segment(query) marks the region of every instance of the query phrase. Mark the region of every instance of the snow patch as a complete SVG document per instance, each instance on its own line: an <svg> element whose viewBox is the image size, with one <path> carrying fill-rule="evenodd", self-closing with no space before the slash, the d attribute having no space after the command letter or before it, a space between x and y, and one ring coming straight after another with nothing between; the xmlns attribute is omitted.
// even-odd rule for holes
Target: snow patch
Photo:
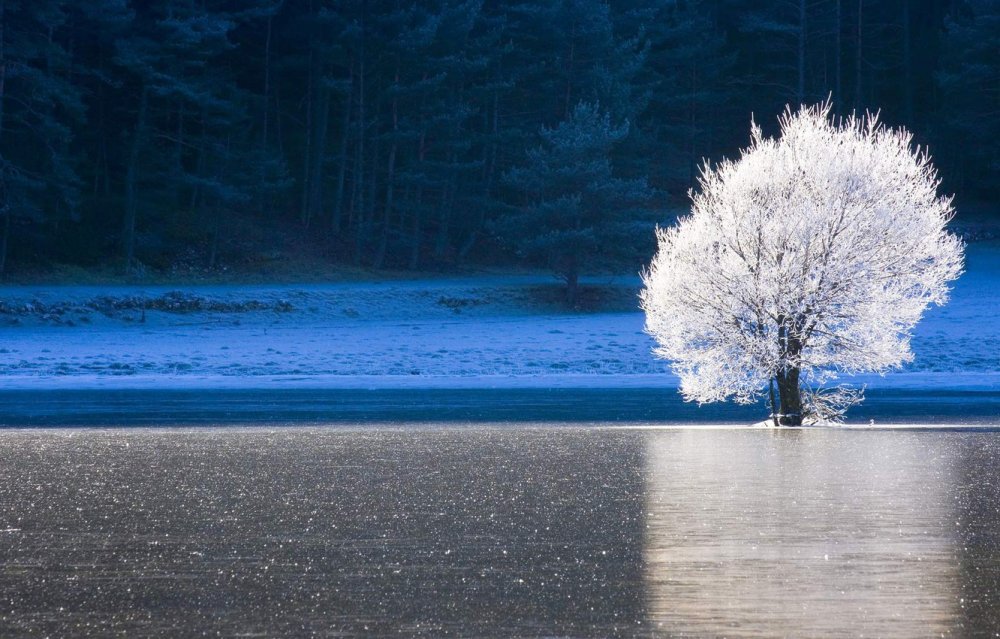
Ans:
<svg viewBox="0 0 1000 639"><path fill-rule="evenodd" d="M201 286L185 288L182 299L199 299L193 310L125 308L106 314L95 310L65 315L73 324L49 320L36 313L0 314L3 338L0 348L0 388L124 388L147 387L223 388L384 388L675 387L678 381L652 353L653 341L644 331L644 316L637 308L615 312L578 313L540 304L531 291L552 282L546 277L522 276L296 286ZM916 361L902 372L845 379L875 388L1000 390L1000 321L1000 243L969 245L966 274L957 281L949 305L931 310L916 329L912 343ZM0 303L6 306L27 303L85 309L88 301L100 298L163 299L172 289L165 287L6 287L0 290ZM625 300L638 286L638 278L591 281L615 289Z"/></svg>

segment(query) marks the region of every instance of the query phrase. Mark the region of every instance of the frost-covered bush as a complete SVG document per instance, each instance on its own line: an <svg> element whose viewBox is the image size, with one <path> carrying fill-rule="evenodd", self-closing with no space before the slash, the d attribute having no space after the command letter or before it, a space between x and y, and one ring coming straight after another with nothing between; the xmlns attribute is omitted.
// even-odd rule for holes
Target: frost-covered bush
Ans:
<svg viewBox="0 0 1000 639"><path fill-rule="evenodd" d="M913 146L910 132L880 125L876 117L834 119L827 104L786 111L780 118L781 136L766 138L758 126L753 124L751 144L738 159L703 167L697 192L692 192L692 211L672 228L657 230L659 250L643 279L642 305L647 315L646 329L658 342L657 354L671 361L686 399L703 402L731 399L748 404L778 388L781 424L799 424L805 413L802 386L820 387L842 373L883 372L911 361L910 332L928 306L946 302L949 283L961 273L964 244L944 228L953 215L951 198L938 195L939 178L926 152ZM823 412L837 411L826 402Z"/></svg>

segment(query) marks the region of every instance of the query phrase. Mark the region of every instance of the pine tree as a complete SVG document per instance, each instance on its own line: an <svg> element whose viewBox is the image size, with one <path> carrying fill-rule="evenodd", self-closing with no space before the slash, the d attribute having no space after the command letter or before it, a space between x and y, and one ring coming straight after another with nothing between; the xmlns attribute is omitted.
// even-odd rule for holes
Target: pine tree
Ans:
<svg viewBox="0 0 1000 639"><path fill-rule="evenodd" d="M621 265L636 257L636 240L642 237L642 206L651 199L652 193L644 180L628 180L615 177L610 159L611 148L628 134L628 124L613 125L610 116L593 103L579 102L565 121L553 128L543 127L540 134L542 144L528 152L527 163L511 170L504 176L513 196L522 202L513 212L497 221L496 229L503 239L525 258L545 265L565 281L568 304L576 304L580 273Z"/></svg>
<svg viewBox="0 0 1000 639"><path fill-rule="evenodd" d="M242 141L235 138L234 127L244 119L243 104L222 60L233 46L229 35L236 26L235 15L221 9L215 10L193 0L160 0L137 11L125 34L117 42L117 63L126 76L126 93L132 97L132 125L126 152L122 248L126 269L136 267L136 233L141 223L160 223L157 235L162 237L181 211L188 210L208 226L211 246L209 262L214 262L214 250L218 237L217 209L246 200L233 175L233 150ZM142 213L160 213L151 219L140 219Z"/></svg>
<svg viewBox="0 0 1000 639"><path fill-rule="evenodd" d="M396 264L408 263L411 268L418 268L432 208L429 204L432 191L443 191L442 177L433 172L434 149L429 149L429 139L436 139L438 148L446 142L448 131L445 125L462 104L448 104L445 95L446 70L440 56L461 43L461 35L448 41L441 30L448 3L416 3L397 6L374 17L370 36L384 54L382 68L385 117L381 119L378 138L372 140L385 150L379 167L383 180L372 205L374 213L362 219L355 229L356 261L361 262L363 253L372 253L372 263L379 268L388 260Z"/></svg>

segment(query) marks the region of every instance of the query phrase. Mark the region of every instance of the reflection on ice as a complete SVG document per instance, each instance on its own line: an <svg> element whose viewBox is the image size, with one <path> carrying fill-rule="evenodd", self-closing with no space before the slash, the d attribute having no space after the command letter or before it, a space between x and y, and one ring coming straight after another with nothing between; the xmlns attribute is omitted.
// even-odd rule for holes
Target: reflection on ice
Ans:
<svg viewBox="0 0 1000 639"><path fill-rule="evenodd" d="M673 634L748 636L931 636L956 628L960 600L954 495L955 449L940 440L946 434L809 432L740 432L679 430L651 433L647 440L647 529L644 552L647 606L651 624Z"/></svg>

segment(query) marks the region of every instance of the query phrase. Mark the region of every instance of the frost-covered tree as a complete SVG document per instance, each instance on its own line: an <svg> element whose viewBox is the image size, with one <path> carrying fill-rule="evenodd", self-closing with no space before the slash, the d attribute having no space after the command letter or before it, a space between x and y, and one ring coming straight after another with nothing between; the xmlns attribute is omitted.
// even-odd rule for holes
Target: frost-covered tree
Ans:
<svg viewBox="0 0 1000 639"><path fill-rule="evenodd" d="M912 146L910 132L881 126L876 117L832 119L829 103L783 113L780 138L768 138L753 124L751 143L738 160L703 166L697 192L692 192L692 212L671 228L658 230L659 250L645 275L641 303L647 315L647 331L658 341L657 355L671 361L686 400L753 402L769 389L775 424L796 425L809 416L821 419L853 397L852 393L821 393L811 401L807 389L822 386L842 373L883 372L913 360L909 344L912 329L928 306L946 302L949 282L961 273L964 244L944 227L953 214L951 198L937 195L939 180L927 152ZM774 409L774 385L778 389L781 407Z"/></svg>

